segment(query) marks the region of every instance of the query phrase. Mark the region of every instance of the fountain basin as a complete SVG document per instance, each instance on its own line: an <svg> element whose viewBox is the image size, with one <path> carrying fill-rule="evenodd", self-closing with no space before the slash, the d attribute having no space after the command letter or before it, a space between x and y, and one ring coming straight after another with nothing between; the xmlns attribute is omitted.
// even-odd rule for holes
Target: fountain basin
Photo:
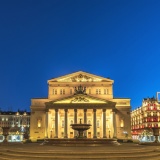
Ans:
<svg viewBox="0 0 160 160"><path fill-rule="evenodd" d="M92 125L88 124L71 124L72 129L79 131L80 130L84 131L90 129L90 126Z"/></svg>
<svg viewBox="0 0 160 160"><path fill-rule="evenodd" d="M77 138L85 138L83 134L84 131L90 129L90 126L92 125L88 124L84 124L80 123L81 124L73 124L69 125L73 128L71 129L78 131L78 135Z"/></svg>

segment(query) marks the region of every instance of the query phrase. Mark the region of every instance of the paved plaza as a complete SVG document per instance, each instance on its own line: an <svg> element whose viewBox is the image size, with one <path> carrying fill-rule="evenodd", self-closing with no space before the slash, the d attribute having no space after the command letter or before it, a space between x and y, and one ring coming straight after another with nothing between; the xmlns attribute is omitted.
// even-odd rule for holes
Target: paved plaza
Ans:
<svg viewBox="0 0 160 160"><path fill-rule="evenodd" d="M27 144L19 143L1 143L0 146L0 155L1 153L0 159L3 160L53 160L57 159L62 160L78 160L82 159L84 160L88 159L103 160L136 160L134 159L143 160L160 160L160 146L158 145L154 146L148 145L140 145L132 143L123 143L119 145L106 146L74 147L57 146L47 145L43 145L39 143L25 143Z"/></svg>

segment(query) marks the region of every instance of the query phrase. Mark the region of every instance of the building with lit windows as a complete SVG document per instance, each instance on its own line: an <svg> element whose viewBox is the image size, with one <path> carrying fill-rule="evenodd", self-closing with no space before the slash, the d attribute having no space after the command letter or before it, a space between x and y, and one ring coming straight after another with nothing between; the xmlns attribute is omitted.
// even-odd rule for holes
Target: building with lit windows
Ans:
<svg viewBox="0 0 160 160"><path fill-rule="evenodd" d="M11 131L13 136L13 129L15 132L15 128L17 130L15 134L17 134L17 135L21 133L23 134L23 138L28 138L29 136L30 119L30 112L20 111L16 112L8 111L0 111L0 125L1 135L4 135L6 138L10 133ZM7 137L10 139L13 139L12 138L12 136ZM17 140L15 139L14 139L15 142ZM11 141L13 141L11 140L9 140Z"/></svg>
<svg viewBox="0 0 160 160"><path fill-rule="evenodd" d="M85 132L85 136L88 138L114 138L125 139L131 137L131 128L130 113L131 107L129 98L115 98L113 95L113 80L92 74L81 71L77 72L66 75L48 80L48 98L35 98L31 99L31 115L30 122L31 120L30 131L30 138L33 139L56 138L73 138L77 136L77 132L72 129L70 125L74 123L80 123L80 119L82 123L92 124L91 125L90 129Z"/></svg>
<svg viewBox="0 0 160 160"><path fill-rule="evenodd" d="M142 106L136 109L131 112L131 125L132 135L133 139L138 139L141 141L154 141L155 139L154 135L155 136L159 136L160 120L160 105L156 98L144 98L142 102Z"/></svg>

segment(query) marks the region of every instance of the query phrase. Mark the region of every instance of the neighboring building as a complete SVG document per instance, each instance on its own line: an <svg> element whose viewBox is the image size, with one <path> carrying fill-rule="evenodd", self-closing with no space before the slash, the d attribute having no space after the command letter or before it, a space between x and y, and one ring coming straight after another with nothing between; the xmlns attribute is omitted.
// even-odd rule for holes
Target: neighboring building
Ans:
<svg viewBox="0 0 160 160"><path fill-rule="evenodd" d="M142 106L136 109L131 112L131 122L132 138L134 139L138 139L144 141L154 141L154 137L152 136L156 135L156 131L158 136L159 135L160 119L160 105L157 100L158 99L152 98L144 98L142 102Z"/></svg>
<svg viewBox="0 0 160 160"><path fill-rule="evenodd" d="M113 80L88 73L80 71L74 73L59 77L48 80L48 98L35 98L31 99L31 114L30 139L56 138L73 138L77 136L77 132L72 129L70 125L74 123L79 123L81 118L82 123L87 123L91 124L91 128L85 132L87 138L113 138L113 137L121 139L131 138L131 128L130 113L131 107L129 98L115 98L113 95Z"/></svg>
<svg viewBox="0 0 160 160"><path fill-rule="evenodd" d="M9 111L3 112L5 111L0 111L0 127L1 127L3 131L3 135L6 136L9 134L10 130L12 130L13 127L15 127L19 128L19 131L24 133L24 137L25 135L26 139L29 135L30 119L30 112L21 111L15 112Z"/></svg>

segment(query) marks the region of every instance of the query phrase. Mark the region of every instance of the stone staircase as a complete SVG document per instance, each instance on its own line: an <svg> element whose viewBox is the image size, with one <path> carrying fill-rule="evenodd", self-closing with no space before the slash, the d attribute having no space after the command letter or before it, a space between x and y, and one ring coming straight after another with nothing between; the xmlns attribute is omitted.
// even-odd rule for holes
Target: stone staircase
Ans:
<svg viewBox="0 0 160 160"><path fill-rule="evenodd" d="M123 144L119 146L103 147L63 147L47 146L43 146L39 144L23 144L21 145L16 145L0 146L0 160L56 160L54 159L61 160L88 160L86 159L95 160L146 160L160 160L160 147L158 146L141 146L134 144Z"/></svg>

